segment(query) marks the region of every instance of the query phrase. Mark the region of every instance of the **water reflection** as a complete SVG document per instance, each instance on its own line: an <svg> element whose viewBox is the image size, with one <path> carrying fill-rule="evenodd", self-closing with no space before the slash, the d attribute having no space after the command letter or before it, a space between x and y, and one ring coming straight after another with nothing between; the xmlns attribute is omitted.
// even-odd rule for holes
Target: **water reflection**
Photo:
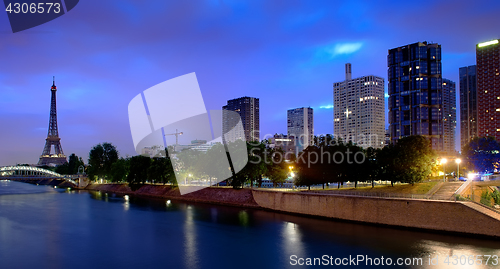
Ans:
<svg viewBox="0 0 500 269"><path fill-rule="evenodd" d="M351 255L366 255L370 257L413 258L423 258L424 265L415 268L460 268L465 266L444 264L444 256L500 255L500 245L498 241L405 230L289 215L274 212L159 199L150 199L99 192L72 191L68 192L51 190L45 193L29 194L24 188L34 187L35 193L46 187L17 183L16 188L10 185L0 190L7 193L25 192L21 195L0 195L0 264L5 268L182 268L296 268L290 265L290 255L313 258L325 255L342 258ZM438 265L429 266L429 257L439 256ZM476 264L467 268L493 268Z"/></svg>
<svg viewBox="0 0 500 269"><path fill-rule="evenodd" d="M284 253L288 253L291 255L296 255L299 257L307 257L304 249L303 242L303 237L299 227L296 223L290 222L284 222L282 226L282 245Z"/></svg>
<svg viewBox="0 0 500 269"><path fill-rule="evenodd" d="M197 255L196 229L194 219L194 211L192 205L187 205L186 210L186 218L184 224L184 236L185 256L186 268L198 268L198 253Z"/></svg>

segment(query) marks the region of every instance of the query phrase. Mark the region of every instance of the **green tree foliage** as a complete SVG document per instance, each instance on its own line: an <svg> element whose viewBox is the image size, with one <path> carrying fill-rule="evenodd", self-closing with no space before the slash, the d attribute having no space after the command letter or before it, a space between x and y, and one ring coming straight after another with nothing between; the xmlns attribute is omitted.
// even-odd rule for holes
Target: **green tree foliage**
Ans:
<svg viewBox="0 0 500 269"><path fill-rule="evenodd" d="M111 178L111 170L112 164L118 160L118 152L115 146L110 143L104 142L106 143L96 145L90 150L88 162L89 166L87 170L87 174L89 175L89 179L106 179Z"/></svg>
<svg viewBox="0 0 500 269"><path fill-rule="evenodd" d="M491 194L487 191L483 191L481 194L481 198L480 203L481 203L487 206L492 206L491 202L492 198Z"/></svg>
<svg viewBox="0 0 500 269"><path fill-rule="evenodd" d="M399 139L394 149L393 157L393 167L395 174L395 179L401 182L413 184L421 181L426 178L431 174L434 161L436 156L431 147L429 140L422 136L410 136Z"/></svg>
<svg viewBox="0 0 500 269"><path fill-rule="evenodd" d="M136 184L143 183L148 180L148 173L152 162L151 158L140 155L136 156L130 157L129 172L126 179L129 184Z"/></svg>
<svg viewBox="0 0 500 269"><path fill-rule="evenodd" d="M498 190L494 190L491 194L492 199L494 200L495 204L500 205L500 191Z"/></svg>
<svg viewBox="0 0 500 269"><path fill-rule="evenodd" d="M483 137L479 138L475 138L465 145L462 151L462 154L465 158L466 165L472 170L479 172L494 172L495 166L499 164L500 158L500 146L498 142L492 137Z"/></svg>
<svg viewBox="0 0 500 269"><path fill-rule="evenodd" d="M335 182L340 185L348 181L355 182L356 187L358 181L364 181L373 182L377 180L388 180L393 183L398 181L413 184L422 180L430 174L433 166L435 155L430 146L430 142L422 136L411 136L400 139L396 146L390 145L380 149L368 148L364 149L350 142L346 143L339 139L335 139L331 135L314 137L314 143L302 152L297 159L297 176L295 182L296 186L308 186Z"/></svg>
<svg viewBox="0 0 500 269"><path fill-rule="evenodd" d="M267 166L270 160L268 154L269 156L269 149L267 146L267 141L263 141L259 143L255 142L246 142L246 146L248 162L245 165L242 170L234 174L234 175L230 180L231 185L234 188L240 188L247 182L252 184L256 180L261 184L263 175L267 170Z"/></svg>
<svg viewBox="0 0 500 269"><path fill-rule="evenodd" d="M78 173L78 169L79 167L84 165L83 158L76 156L74 153L69 156L69 162L63 164L56 167L55 171L60 174L70 175L74 175Z"/></svg>
<svg viewBox="0 0 500 269"><path fill-rule="evenodd" d="M112 164L111 169L110 175L113 182L121 182L126 180L129 170L129 163L130 159L127 159L121 158Z"/></svg>
<svg viewBox="0 0 500 269"><path fill-rule="evenodd" d="M275 187L279 184L284 183L287 178L289 174L289 170L288 165L283 158L284 158L284 152L280 149L273 149L269 151L269 161L266 165L264 172L265 176L270 179Z"/></svg>
<svg viewBox="0 0 500 269"><path fill-rule="evenodd" d="M165 184L170 182L174 185L176 185L175 175L170 158L168 157L164 158L156 157L151 160L151 163L147 172L148 176L148 179L155 183L161 183Z"/></svg>
<svg viewBox="0 0 500 269"><path fill-rule="evenodd" d="M303 185L308 186L320 184L324 185L330 183L342 184L347 181L352 181L356 182L359 180L367 181L369 177L368 171L366 165L366 160L365 153L362 148L350 142L346 143L339 139L338 140L329 135L314 138L314 145L308 147L301 153L297 159L298 174L296 178L295 184L299 186Z"/></svg>

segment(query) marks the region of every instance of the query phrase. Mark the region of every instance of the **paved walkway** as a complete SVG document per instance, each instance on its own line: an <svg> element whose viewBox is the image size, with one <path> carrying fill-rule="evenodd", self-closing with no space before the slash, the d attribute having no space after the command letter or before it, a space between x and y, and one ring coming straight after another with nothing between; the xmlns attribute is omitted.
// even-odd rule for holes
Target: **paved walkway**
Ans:
<svg viewBox="0 0 500 269"><path fill-rule="evenodd" d="M431 196L431 199L448 200L452 198L454 193L461 187L464 182L447 182L443 183L439 189Z"/></svg>
<svg viewBox="0 0 500 269"><path fill-rule="evenodd" d="M493 209L471 202L463 202L463 204L471 208L497 220L500 221L500 216L499 212Z"/></svg>

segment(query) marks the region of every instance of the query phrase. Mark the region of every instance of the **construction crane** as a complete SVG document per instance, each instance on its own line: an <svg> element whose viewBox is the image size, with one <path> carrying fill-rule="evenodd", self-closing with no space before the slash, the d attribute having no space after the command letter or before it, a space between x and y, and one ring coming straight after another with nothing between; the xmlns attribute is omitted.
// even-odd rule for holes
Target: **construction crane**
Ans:
<svg viewBox="0 0 500 269"><path fill-rule="evenodd" d="M175 135L176 139L176 144L174 146L174 151L176 151L176 145L178 145L178 137L179 135L183 135L183 132L179 132L177 128L175 132L176 133L166 134L163 136Z"/></svg>

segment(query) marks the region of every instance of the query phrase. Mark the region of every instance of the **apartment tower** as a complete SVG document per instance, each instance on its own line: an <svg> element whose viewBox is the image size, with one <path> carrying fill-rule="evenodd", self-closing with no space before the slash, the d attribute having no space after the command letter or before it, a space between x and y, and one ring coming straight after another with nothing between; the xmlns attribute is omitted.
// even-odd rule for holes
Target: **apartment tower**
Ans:
<svg viewBox="0 0 500 269"><path fill-rule="evenodd" d="M365 148L369 147L380 148L384 146L385 136L385 115L384 92L384 79L378 76L370 75L352 79L351 63L345 64L345 80L341 82L337 82L333 84L334 122L334 136L341 139L345 142L351 141Z"/></svg>

